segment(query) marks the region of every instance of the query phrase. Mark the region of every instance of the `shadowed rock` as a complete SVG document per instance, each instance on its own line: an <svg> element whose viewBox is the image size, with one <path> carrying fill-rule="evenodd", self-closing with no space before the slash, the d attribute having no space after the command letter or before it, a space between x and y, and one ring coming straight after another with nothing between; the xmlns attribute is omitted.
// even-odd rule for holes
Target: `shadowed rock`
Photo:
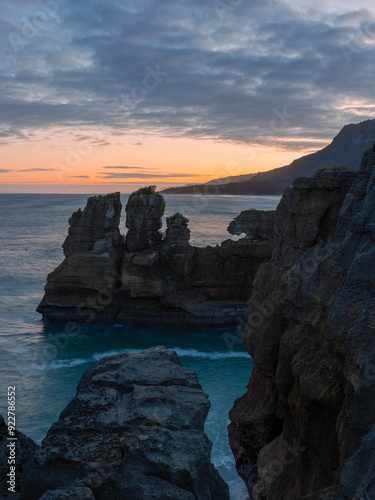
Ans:
<svg viewBox="0 0 375 500"><path fill-rule="evenodd" d="M235 217L233 221L229 225L227 229L230 234L235 235L240 235L244 232L248 240L256 240L273 239L274 235L274 229L275 211L267 211L251 209L240 212L239 216Z"/></svg>
<svg viewBox="0 0 375 500"><path fill-rule="evenodd" d="M122 240L119 230L119 223L122 206L120 200L120 193L115 193L105 196L97 196L89 198L85 209L76 211L69 220L69 233L63 245L65 260L53 272L48 275L43 299L37 309L47 321L58 323L69 321L109 324L113 322L119 309L120 299L118 291L120 284L119 265L121 256Z"/></svg>
<svg viewBox="0 0 375 500"><path fill-rule="evenodd" d="M2 416L0 414L0 499L11 499L18 500L20 491L20 480L29 468L35 453L40 447L32 440L19 431L15 431L15 437L18 441L9 441L8 429ZM10 479L10 477L6 475L9 474L11 465L16 467L15 493L7 489L12 485L7 483ZM15 456L16 464L10 463L9 465L8 460L10 457L10 450L9 446L12 442L15 444Z"/></svg>
<svg viewBox="0 0 375 500"><path fill-rule="evenodd" d="M157 245L161 242L162 236L159 230L162 226L162 218L164 211L164 199L160 194L156 193L149 194L143 193L133 193L129 198L126 207L127 218L126 219L126 226L128 230L126 237L126 249L130 252L135 252L148 249Z"/></svg>
<svg viewBox="0 0 375 500"><path fill-rule="evenodd" d="M77 487L71 487L69 488L59 488L54 490L50 490L43 494L39 500L96 500L92 492L89 488Z"/></svg>
<svg viewBox="0 0 375 500"><path fill-rule="evenodd" d="M204 424L210 405L208 397L203 391L194 372L183 369L176 353L163 347L156 347L139 354L123 354L107 356L87 370L79 382L76 395L61 414L58 422L52 425L26 476L20 500L35 500L45 493L43 498L69 498L69 496L53 496L57 492L44 492L62 487L61 495L69 493L69 488L89 488L96 498L105 499L154 500L229 500L228 488L210 461L212 444L204 432Z"/></svg>
<svg viewBox="0 0 375 500"><path fill-rule="evenodd" d="M375 451L372 434L362 442L362 438L373 429L375 422L375 325L374 320L375 262L375 145L364 155L359 173L341 172L324 172L310 179L299 179L286 191L276 211L275 228L275 249L270 263L260 267L254 282L254 288L249 304L248 324L242 334L255 365L249 383L247 394L237 400L230 414L229 436L237 467L254 499L283 500L302 498L307 500L372 498L375 479L374 467Z"/></svg>
<svg viewBox="0 0 375 500"><path fill-rule="evenodd" d="M64 244L65 260L54 272L48 275L45 295L37 310L43 314L43 318L49 322L60 323L71 321L90 324L133 324L144 325L163 324L218 327L238 324L238 318L246 318L247 302L252 290L252 281L260 264L269 260L273 249L273 239L243 240L236 242L228 240L214 247L199 248L189 244L190 234L187 218L178 213L168 217L165 238L159 231L165 203L162 196L154 192L154 186L139 189L130 196L126 206L126 225L128 229L124 244L118 228L121 206L118 194L90 198L84 211L78 210L70 220L69 234Z"/></svg>

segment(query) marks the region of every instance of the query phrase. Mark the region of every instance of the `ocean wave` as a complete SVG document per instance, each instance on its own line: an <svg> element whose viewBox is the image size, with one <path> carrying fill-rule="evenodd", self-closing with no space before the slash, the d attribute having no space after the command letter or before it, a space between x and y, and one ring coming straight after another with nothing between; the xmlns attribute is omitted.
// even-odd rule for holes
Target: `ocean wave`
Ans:
<svg viewBox="0 0 375 500"><path fill-rule="evenodd" d="M34 364L30 366L30 369L35 370L52 370L56 369L69 368L80 365L96 362L106 356L128 353L129 354L142 352L146 349L124 349L122 350L114 350L98 353L94 353L90 358L62 359L53 361L45 365L38 365ZM217 351L209 352L199 351L195 349L185 349L177 347L169 348L176 352L179 357L189 357L213 360L219 360L235 358L244 358L249 359L249 356L247 352L232 351Z"/></svg>
<svg viewBox="0 0 375 500"><path fill-rule="evenodd" d="M92 360L91 359L87 359L77 358L78 359L64 360L59 360L53 361L45 365L38 365L34 364L29 367L29 369L42 371L43 370L51 370L64 368L68 368L92 362Z"/></svg>
<svg viewBox="0 0 375 500"><path fill-rule="evenodd" d="M216 351L210 352L200 351L193 348L187 349L176 347L171 347L167 349L175 351L179 357L187 357L202 358L206 359L215 360L235 358L245 358L249 359L249 355L247 352L237 351ZM144 351L146 349L126 349L122 350L114 350L102 353L97 353L93 355L93 360L96 361L100 360L102 357L110 355L126 353L139 353Z"/></svg>
<svg viewBox="0 0 375 500"><path fill-rule="evenodd" d="M249 358L249 354L247 352L239 351L221 351L205 352L199 351L195 349L183 349L176 347L170 349L173 350L181 357L193 357L209 359L214 360L226 359L235 358Z"/></svg>

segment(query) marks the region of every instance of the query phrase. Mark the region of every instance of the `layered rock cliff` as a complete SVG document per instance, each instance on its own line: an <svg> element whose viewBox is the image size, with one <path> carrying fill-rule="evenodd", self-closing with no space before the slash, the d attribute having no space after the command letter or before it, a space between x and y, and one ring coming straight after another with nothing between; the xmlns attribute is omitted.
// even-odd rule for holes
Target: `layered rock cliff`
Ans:
<svg viewBox="0 0 375 500"><path fill-rule="evenodd" d="M196 326L223 326L238 324L238 317L246 318L247 302L252 290L252 281L260 264L269 261L273 248L273 212L244 211L231 225L232 234L245 233L246 237L238 241L228 240L215 247L198 248L191 245L188 221L182 214L175 214L167 218L167 225L165 237L161 232L165 203L163 197L149 188L143 188L130 196L126 206L126 226L128 230L125 238L121 237L119 230L121 207L119 193L89 198L86 208L75 213L70 220L69 234L64 244L65 260L55 271L48 275L44 297L37 310L42 313L45 320L56 323L71 321L79 323L120 324L184 324Z"/></svg>
<svg viewBox="0 0 375 500"><path fill-rule="evenodd" d="M4 489L2 498L15 498L21 500L66 500L71 499L124 500L229 500L228 487L210 461L212 444L204 432L204 424L210 405L208 397L203 391L195 373L183 368L176 353L163 347L155 347L139 354L120 354L105 357L84 373L78 385L76 395L61 414L58 422L52 425L40 447L24 436L18 434L17 453L19 457L17 467L17 493L14 497ZM7 439L7 430L0 416L0 450ZM2 477L9 467L0 461Z"/></svg>
<svg viewBox="0 0 375 500"><path fill-rule="evenodd" d="M112 321L120 309L120 301L119 294L114 292L121 286L118 269L121 263L122 245L122 238L119 231L119 224L122 206L120 200L120 192L105 196L97 196L89 198L85 209L76 211L69 220L69 233L63 245L65 260L53 272L48 275L44 298L39 305L37 310L42 313L45 319L55 322L73 321L82 322L92 319L96 322L105 324Z"/></svg>
<svg viewBox="0 0 375 500"><path fill-rule="evenodd" d="M310 179L299 179L285 192L276 212L275 225L275 248L271 261L259 267L249 305L248 321L243 330L243 338L255 363L246 394L237 400L230 414L229 436L237 467L254 500L288 500L302 498L313 500L375 498L375 438L375 301L375 144L365 154L358 174L327 171Z"/></svg>

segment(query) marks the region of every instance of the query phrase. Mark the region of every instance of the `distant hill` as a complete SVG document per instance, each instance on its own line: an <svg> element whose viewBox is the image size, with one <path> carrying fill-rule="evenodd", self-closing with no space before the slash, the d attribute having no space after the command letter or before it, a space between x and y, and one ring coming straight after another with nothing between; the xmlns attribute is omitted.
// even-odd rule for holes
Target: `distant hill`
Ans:
<svg viewBox="0 0 375 500"><path fill-rule="evenodd" d="M214 179L203 184L206 185L218 185L227 184L235 182L241 182L246 181L258 174L246 174L234 176L229 176L221 178Z"/></svg>
<svg viewBox="0 0 375 500"><path fill-rule="evenodd" d="M363 152L370 146L375 139L375 120L368 120L357 124L351 124L344 126L330 144L323 149L295 160L289 165L264 172L260 172L247 180L240 179L245 176L232 176L230 183L216 183L215 181L205 184L166 189L160 192L166 194L193 194L197 193L208 194L280 194L298 177L313 176L319 167L330 167L336 164L344 164L356 170L359 168Z"/></svg>

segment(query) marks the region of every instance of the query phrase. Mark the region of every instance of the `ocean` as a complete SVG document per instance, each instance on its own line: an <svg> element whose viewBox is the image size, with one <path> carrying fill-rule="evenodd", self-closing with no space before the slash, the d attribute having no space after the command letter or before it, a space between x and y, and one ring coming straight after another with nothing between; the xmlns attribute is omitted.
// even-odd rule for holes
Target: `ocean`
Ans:
<svg viewBox="0 0 375 500"><path fill-rule="evenodd" d="M62 245L67 235L69 216L79 208L84 208L88 195L16 194L0 194L0 415L7 416L7 387L16 385L16 428L40 443L49 428L74 395L79 378L88 367L105 355L123 352L138 352L156 345L163 345L177 352L185 368L195 371L204 390L210 397L211 407L206 423L206 432L213 443L212 461L229 485L232 500L244 500L248 498L244 484L237 475L227 437L228 413L237 397L244 395L253 363L240 339L240 328L190 330L186 328L175 328L115 326L111 327L87 326L82 328L79 335L67 335L63 326L45 325L35 310L43 295L46 277L63 259ZM188 218L192 244L200 246L215 245L228 238L237 239L225 231L232 219L245 209L274 209L280 200L280 196L226 196L166 195L166 216L179 212ZM120 230L125 233L125 214L123 210ZM122 195L122 202L125 207L127 195Z"/></svg>

